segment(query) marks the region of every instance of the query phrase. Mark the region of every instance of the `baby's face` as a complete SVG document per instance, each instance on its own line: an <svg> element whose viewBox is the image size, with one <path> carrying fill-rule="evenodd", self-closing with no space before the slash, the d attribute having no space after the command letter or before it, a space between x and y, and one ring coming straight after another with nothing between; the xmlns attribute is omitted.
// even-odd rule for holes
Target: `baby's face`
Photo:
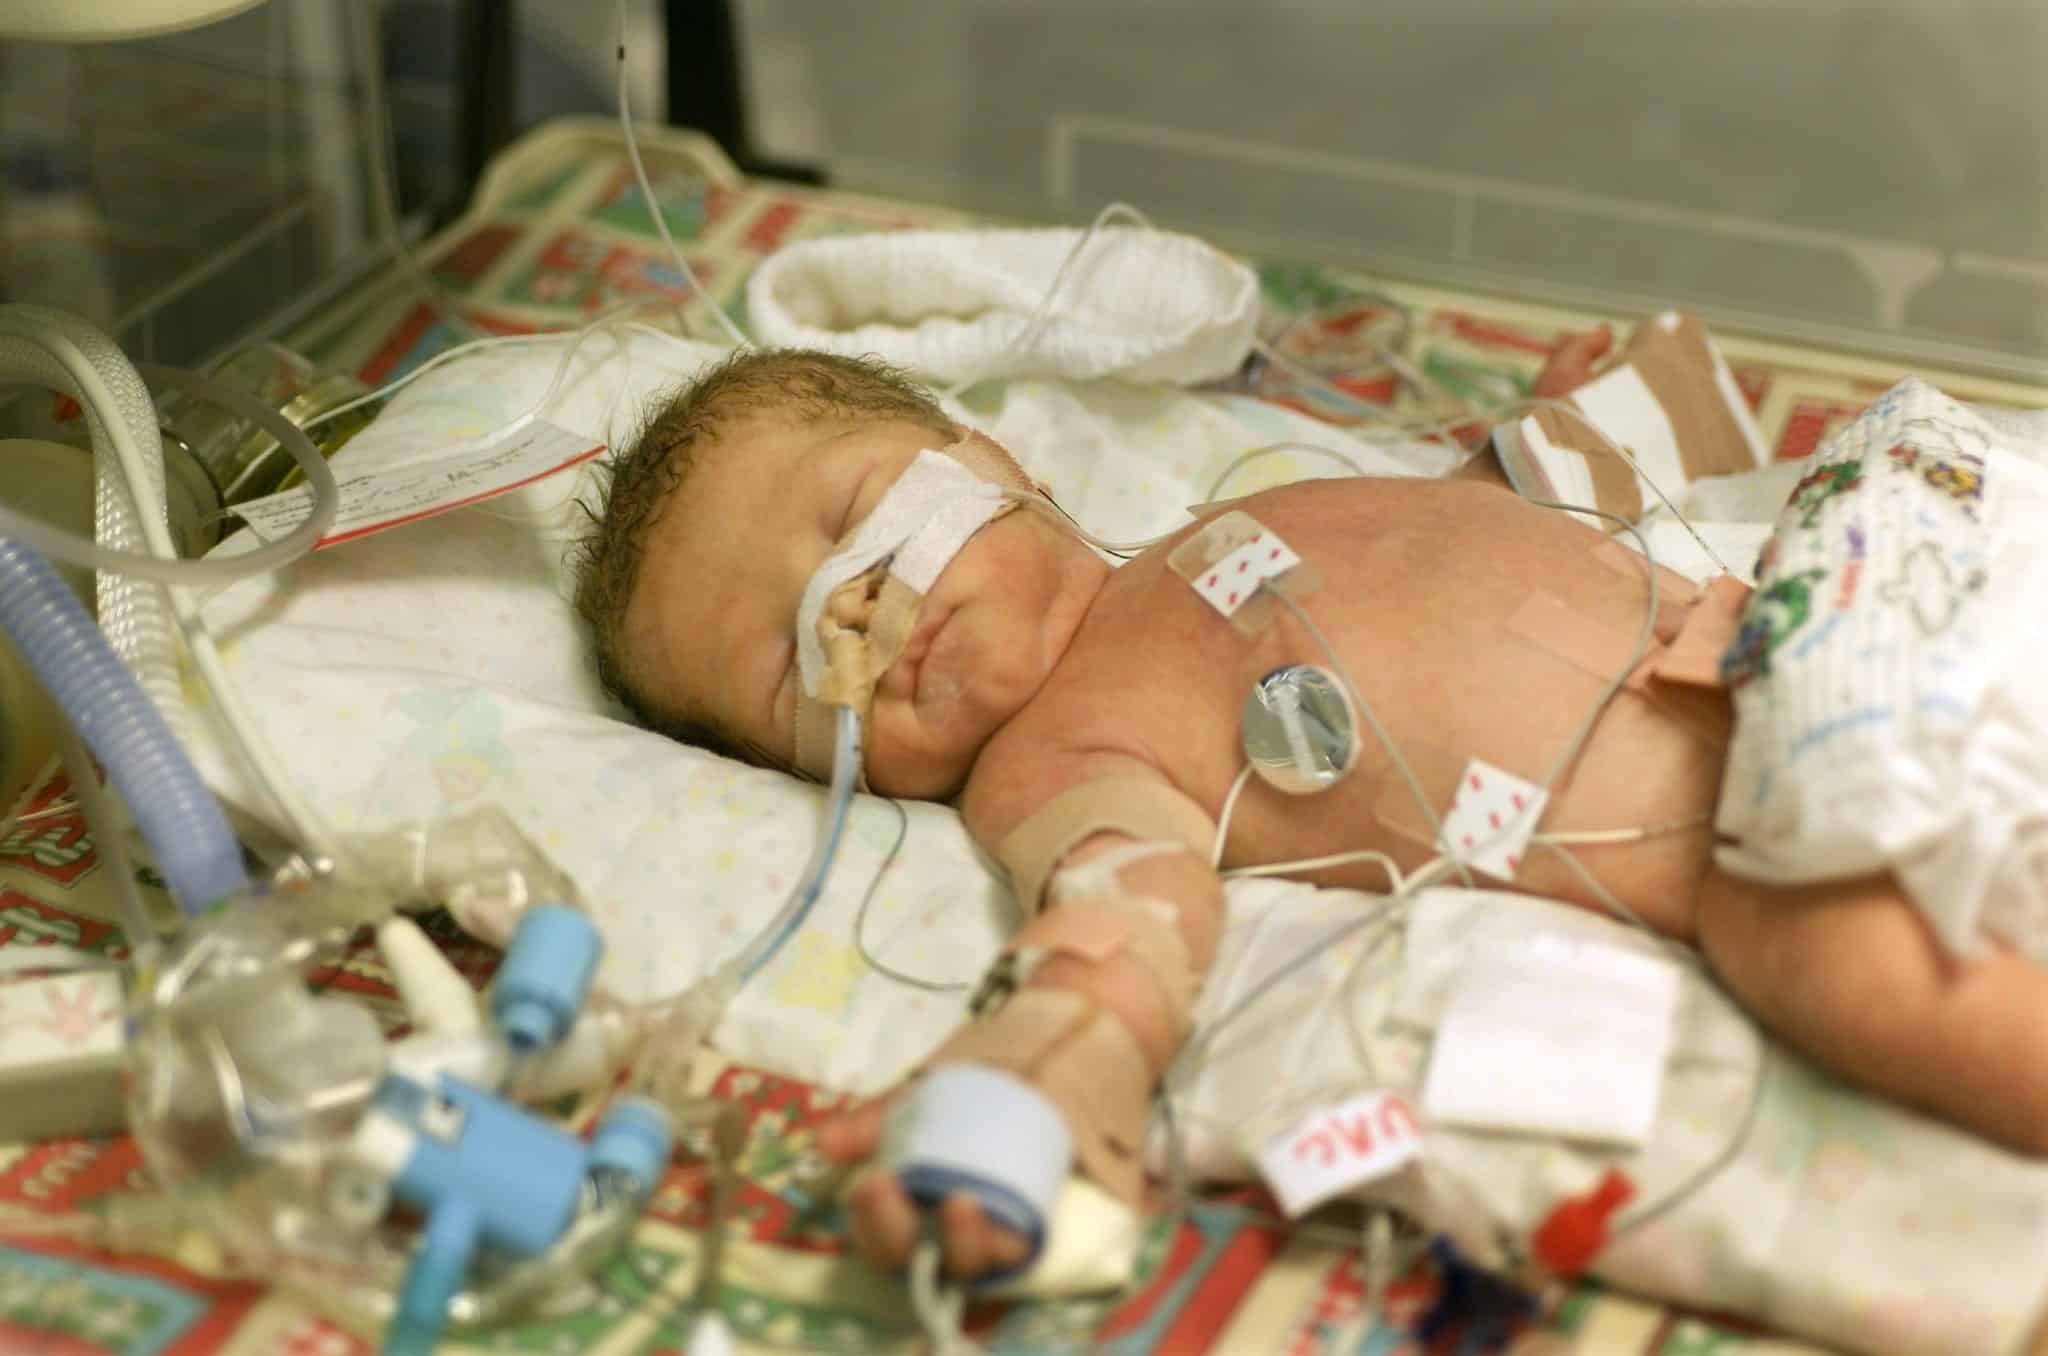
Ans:
<svg viewBox="0 0 2048 1356"><path fill-rule="evenodd" d="M798 683L795 625L800 599L813 572L843 536L865 518L918 452L949 441L916 424L849 420L800 423L762 414L737 423L700 450L686 486L654 525L625 624L640 683L656 701L707 720L778 766L791 764ZM1035 513L1011 512L980 530L957 554L926 595L904 651L877 683L865 742L868 784L885 794L939 799L959 789L981 748L1038 690L1062 654L1108 570L1092 552Z"/></svg>

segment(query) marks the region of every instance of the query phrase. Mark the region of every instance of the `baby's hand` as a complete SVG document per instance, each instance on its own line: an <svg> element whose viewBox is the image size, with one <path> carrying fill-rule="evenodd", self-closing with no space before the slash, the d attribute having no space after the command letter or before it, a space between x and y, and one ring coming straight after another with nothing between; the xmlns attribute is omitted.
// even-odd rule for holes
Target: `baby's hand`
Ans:
<svg viewBox="0 0 2048 1356"><path fill-rule="evenodd" d="M893 1173L874 1170L861 1179L847 1197L855 1246L872 1264L885 1269L901 1269L924 1232L918 1208ZM1025 1262L1030 1246L1028 1239L989 1219L972 1193L956 1192L943 1202L934 1221L947 1275L965 1282ZM817 1131L817 1146L827 1158L843 1164L870 1159L879 1146L883 1124L902 1088L825 1122Z"/></svg>
<svg viewBox="0 0 2048 1356"><path fill-rule="evenodd" d="M1533 384L1532 393L1539 398L1560 398L1592 379L1595 365L1608 351L1614 341L1611 327L1602 324L1597 330L1563 336L1554 343L1545 366Z"/></svg>

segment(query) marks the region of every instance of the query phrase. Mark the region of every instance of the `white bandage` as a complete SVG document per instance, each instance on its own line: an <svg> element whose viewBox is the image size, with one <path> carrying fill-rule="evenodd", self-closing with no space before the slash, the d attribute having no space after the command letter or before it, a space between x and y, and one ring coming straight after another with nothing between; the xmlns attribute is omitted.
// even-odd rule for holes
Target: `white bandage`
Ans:
<svg viewBox="0 0 2048 1356"><path fill-rule="evenodd" d="M886 560L889 572L920 596L926 593L960 549L980 528L1008 507L1011 501L1002 488L983 479L952 457L926 449L906 468L846 544L825 560L813 574L801 600L796 627L801 680L805 694L817 695L827 670L827 658L818 627L827 601L836 589Z"/></svg>

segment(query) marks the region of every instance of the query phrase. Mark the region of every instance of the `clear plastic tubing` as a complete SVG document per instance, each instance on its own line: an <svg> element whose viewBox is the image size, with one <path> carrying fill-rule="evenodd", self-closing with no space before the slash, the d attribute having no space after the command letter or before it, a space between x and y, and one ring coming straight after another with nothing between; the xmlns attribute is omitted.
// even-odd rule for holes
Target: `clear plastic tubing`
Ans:
<svg viewBox="0 0 2048 1356"><path fill-rule="evenodd" d="M742 953L738 965L743 979L751 978L775 956L805 919L819 898L839 847L860 772L862 753L861 717L851 706L838 707L836 730L832 777L829 789L825 832L820 835L804 874L778 914Z"/></svg>

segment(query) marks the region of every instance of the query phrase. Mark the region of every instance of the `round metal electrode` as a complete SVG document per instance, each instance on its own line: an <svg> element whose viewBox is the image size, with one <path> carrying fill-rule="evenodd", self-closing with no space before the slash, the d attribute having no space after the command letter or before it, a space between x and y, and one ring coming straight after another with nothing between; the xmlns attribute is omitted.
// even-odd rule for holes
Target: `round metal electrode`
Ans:
<svg viewBox="0 0 2048 1356"><path fill-rule="evenodd" d="M1241 720L1241 734L1245 755L1257 776L1274 788L1289 795L1307 795L1325 790L1342 780L1357 763L1360 751L1355 712L1341 682L1327 670L1311 665L1292 665L1272 670L1255 683L1245 702Z"/></svg>

